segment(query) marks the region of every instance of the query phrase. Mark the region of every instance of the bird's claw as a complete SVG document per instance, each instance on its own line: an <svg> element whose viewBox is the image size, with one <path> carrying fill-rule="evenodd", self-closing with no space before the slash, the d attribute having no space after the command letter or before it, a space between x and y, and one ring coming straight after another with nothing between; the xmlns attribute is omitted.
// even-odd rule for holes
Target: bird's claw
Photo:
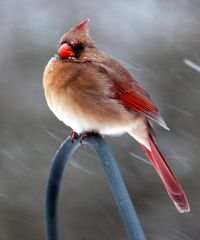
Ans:
<svg viewBox="0 0 200 240"><path fill-rule="evenodd" d="M78 132L72 131L70 135L70 137L73 144L75 140L79 138L80 139L80 143L83 144L83 140L89 135L99 134L97 132L91 131L87 131L80 134L76 133Z"/></svg>
<svg viewBox="0 0 200 240"><path fill-rule="evenodd" d="M87 131L80 134L80 143L83 144L83 141L87 136L92 135L97 135L98 133L94 131Z"/></svg>
<svg viewBox="0 0 200 240"><path fill-rule="evenodd" d="M83 144L83 140L88 136L89 132L83 132L80 136L80 143Z"/></svg>
<svg viewBox="0 0 200 240"><path fill-rule="evenodd" d="M79 137L78 133L77 133L74 131L72 131L70 135L71 141L73 144L75 140Z"/></svg>

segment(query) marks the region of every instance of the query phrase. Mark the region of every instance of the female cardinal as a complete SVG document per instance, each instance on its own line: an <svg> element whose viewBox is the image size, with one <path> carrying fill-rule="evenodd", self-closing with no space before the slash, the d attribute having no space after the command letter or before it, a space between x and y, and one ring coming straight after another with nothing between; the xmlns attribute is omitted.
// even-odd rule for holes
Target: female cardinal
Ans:
<svg viewBox="0 0 200 240"><path fill-rule="evenodd" d="M190 207L186 195L176 177L158 148L151 124L151 120L168 129L166 124L162 118L158 109L152 101L148 93L135 81L131 75L121 64L98 49L90 37L88 30L89 21L88 19L81 22L63 35L60 40L56 56L50 59L45 69L43 79L43 83L46 100L49 107L59 120L73 129L73 138L77 135L83 136L89 132L96 132L110 135L127 133L139 142L146 155L151 162L161 179L166 190L179 212L190 212Z"/></svg>

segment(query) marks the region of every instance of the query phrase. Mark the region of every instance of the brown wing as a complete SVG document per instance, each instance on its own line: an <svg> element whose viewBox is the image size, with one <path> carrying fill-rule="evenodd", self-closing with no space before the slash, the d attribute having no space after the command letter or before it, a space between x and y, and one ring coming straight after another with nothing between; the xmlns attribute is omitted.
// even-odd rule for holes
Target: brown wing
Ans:
<svg viewBox="0 0 200 240"><path fill-rule="evenodd" d="M106 66L110 68L113 73L112 76L113 83L112 90L115 94L114 93L114 98L118 99L125 107L131 111L144 113L147 117L153 120L163 127L167 129L168 129L167 125L166 124L162 118L158 109L151 99L150 96L144 88L140 86L138 82L134 80L130 73L119 63L116 61L112 59L110 59L110 60L106 62Z"/></svg>

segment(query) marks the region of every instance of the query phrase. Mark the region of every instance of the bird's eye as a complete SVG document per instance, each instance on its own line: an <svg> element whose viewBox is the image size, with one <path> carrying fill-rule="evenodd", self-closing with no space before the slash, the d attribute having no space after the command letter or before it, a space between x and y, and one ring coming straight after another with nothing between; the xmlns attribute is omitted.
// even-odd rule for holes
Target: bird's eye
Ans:
<svg viewBox="0 0 200 240"><path fill-rule="evenodd" d="M75 53L76 56L80 56L81 53L84 49L84 44L82 43L77 43L73 45L73 49Z"/></svg>

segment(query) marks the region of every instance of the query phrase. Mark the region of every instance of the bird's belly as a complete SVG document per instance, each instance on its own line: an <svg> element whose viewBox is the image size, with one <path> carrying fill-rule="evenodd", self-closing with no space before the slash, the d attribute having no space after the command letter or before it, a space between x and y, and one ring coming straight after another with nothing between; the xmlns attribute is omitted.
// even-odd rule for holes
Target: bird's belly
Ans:
<svg viewBox="0 0 200 240"><path fill-rule="evenodd" d="M66 104L63 108L61 104L54 104L50 103L49 106L51 110L59 120L63 122L63 123L71 128L78 133L80 133L83 131L84 131L89 128L89 124L85 119L81 119L78 115L71 107L67 107L67 105Z"/></svg>
<svg viewBox="0 0 200 240"><path fill-rule="evenodd" d="M55 115L58 119L78 133L81 133L87 131L94 131L107 135L120 135L127 131L127 124L122 125L121 123L117 124L116 121L114 122L111 121L102 123L99 122L94 119L89 119L87 115L83 116L80 115L79 112L74 111L72 107L67 107L66 103L62 108L62 104L48 104L50 108Z"/></svg>

